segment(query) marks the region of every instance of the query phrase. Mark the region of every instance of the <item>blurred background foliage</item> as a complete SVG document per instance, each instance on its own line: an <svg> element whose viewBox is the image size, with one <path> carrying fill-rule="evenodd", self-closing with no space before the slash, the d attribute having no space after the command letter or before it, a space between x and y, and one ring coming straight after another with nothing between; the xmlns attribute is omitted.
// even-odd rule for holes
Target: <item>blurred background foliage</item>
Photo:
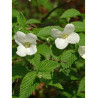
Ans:
<svg viewBox="0 0 98 98"><path fill-rule="evenodd" d="M13 98L19 98L16 96L19 96L19 91L21 82L21 78L27 74L32 68L33 70L32 64L29 63L27 59L23 58L20 57L16 55L17 45L14 40L14 34L18 31L20 30L26 33L32 32L35 34L39 33L38 35L39 39L44 40L40 43L44 44L42 43L47 40L39 34L42 32L49 29L46 26L52 26L56 25L61 26L56 28L59 28L61 31L68 22L72 22L76 27L76 30L79 34L82 39L84 39L79 42L80 45L84 45L85 42L84 29L85 31L83 23L85 23L85 0L30 0L12 0L12 47L13 49L12 54L12 58L13 62L12 63L13 67L12 72L12 81L13 79L12 90ZM75 54L79 57L74 59L77 60L73 63L71 68L69 70L69 67L66 67L66 71L65 69L60 70L60 73L58 73L58 70L60 69L56 69L54 75L53 73L54 80L56 80L60 82L63 86L64 90L63 89L57 89L62 87L58 85L54 87L55 86L47 86L46 83L40 83L38 87L32 94L29 98L73 98L85 98L85 94L84 89L85 89L84 84L85 78L84 80L85 72L85 60L83 60L77 53ZM68 18L60 18L64 12L68 9L72 9L71 8L77 9L80 13L79 15L74 17ZM60 51L54 47L54 45L50 46L54 55L53 58L56 59L58 59L58 55L64 52L62 51ZM76 50L78 49L78 45L76 43L75 47L74 45L69 45L69 47L67 47L67 50L71 48ZM38 51L41 53L41 52L46 56L48 55L42 51ZM37 47L40 49L41 48L42 50L41 46ZM22 24L21 20L22 18L23 22ZM17 70L15 67L17 64ZM41 29L44 27L46 27L47 28ZM42 60L44 57L45 56L42 56ZM47 53L49 52L47 48ZM18 24L17 20L20 23ZM19 16L17 19L17 15ZM21 24L21 26L19 25L20 24ZM55 51L52 50L57 50Z"/></svg>
<svg viewBox="0 0 98 98"><path fill-rule="evenodd" d="M51 23L51 24L53 23L55 24L58 23L58 21L62 21L61 22L63 21L59 19L59 18L63 12L67 9L74 8L78 10L82 13L84 14L85 13L85 9L84 6L85 8L84 4L85 6L84 2L86 1L82 0L43 0L47 2L43 2L42 0L30 0L32 1L26 0L12 0L12 5L14 10L15 9L22 12L26 18L26 19L30 19L32 18L37 19L44 22L45 21L46 23L46 21ZM78 17L76 17L71 20L72 21L78 21L81 19ZM48 14L49 14L47 18L44 17ZM48 13L51 12L51 14ZM52 21L54 20L55 18L55 21ZM46 24L49 25L49 23ZM57 22L55 23L54 22Z"/></svg>

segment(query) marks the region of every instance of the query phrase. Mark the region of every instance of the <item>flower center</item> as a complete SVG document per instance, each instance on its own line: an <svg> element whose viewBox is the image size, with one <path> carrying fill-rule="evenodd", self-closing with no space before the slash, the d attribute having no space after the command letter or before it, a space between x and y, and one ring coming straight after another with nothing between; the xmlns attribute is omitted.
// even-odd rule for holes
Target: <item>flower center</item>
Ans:
<svg viewBox="0 0 98 98"><path fill-rule="evenodd" d="M28 48L30 47L30 43L29 42L25 42L24 45L27 49Z"/></svg>
<svg viewBox="0 0 98 98"><path fill-rule="evenodd" d="M61 37L65 39L66 38L68 37L68 34L62 34L62 36Z"/></svg>

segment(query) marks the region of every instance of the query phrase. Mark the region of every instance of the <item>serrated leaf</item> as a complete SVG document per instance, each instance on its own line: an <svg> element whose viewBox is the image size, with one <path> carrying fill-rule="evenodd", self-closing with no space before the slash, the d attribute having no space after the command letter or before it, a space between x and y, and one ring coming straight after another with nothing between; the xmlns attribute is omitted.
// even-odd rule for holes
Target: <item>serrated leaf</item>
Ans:
<svg viewBox="0 0 98 98"><path fill-rule="evenodd" d="M19 12L17 16L17 20L19 24L21 27L25 27L26 23L26 20L22 12Z"/></svg>
<svg viewBox="0 0 98 98"><path fill-rule="evenodd" d="M75 31L78 32L86 31L85 30L85 23L83 22L78 21L76 22L71 22L75 27Z"/></svg>
<svg viewBox="0 0 98 98"><path fill-rule="evenodd" d="M32 94L32 93L35 89L38 84L34 84L34 82L37 76L37 72L33 71L28 73L27 73L23 79L21 84L20 87L20 97L18 98L26 98Z"/></svg>
<svg viewBox="0 0 98 98"><path fill-rule="evenodd" d="M73 50L70 50L66 51L62 54L61 59L61 61L65 61L66 63L61 62L61 63L64 68L68 68L72 65L75 60L77 60L77 58L73 52L75 52Z"/></svg>
<svg viewBox="0 0 98 98"><path fill-rule="evenodd" d="M69 9L67 10L62 14L60 18L68 18L77 16L81 13L77 10L75 9Z"/></svg>
<svg viewBox="0 0 98 98"><path fill-rule="evenodd" d="M38 77L41 78L48 79L52 79L52 75L51 72L38 72Z"/></svg>
<svg viewBox="0 0 98 98"><path fill-rule="evenodd" d="M44 44L42 44L38 46L38 53L42 54L46 59L49 59L51 54L51 52L50 47Z"/></svg>
<svg viewBox="0 0 98 98"><path fill-rule="evenodd" d="M45 61L43 61L40 63L38 71L41 72L50 72L54 70L55 68L59 67L59 65L57 61L43 60Z"/></svg>
<svg viewBox="0 0 98 98"><path fill-rule="evenodd" d="M79 85L78 92L79 93L83 91L85 91L85 76L81 81Z"/></svg>
<svg viewBox="0 0 98 98"><path fill-rule="evenodd" d="M14 80L20 78L21 78L26 75L27 72L28 74L28 71L26 67L25 66L15 65L17 66L13 66L12 69L12 80Z"/></svg>
<svg viewBox="0 0 98 98"><path fill-rule="evenodd" d="M33 24L37 23L37 24L41 23L39 20L35 19L29 19L29 21L28 19L26 23L29 24Z"/></svg>
<svg viewBox="0 0 98 98"><path fill-rule="evenodd" d="M84 33L80 33L79 36L80 36L80 40L78 44L80 45L78 46L84 46L85 44L85 34Z"/></svg>
<svg viewBox="0 0 98 98"><path fill-rule="evenodd" d="M37 35L39 37L43 39L44 38L45 39L49 36L50 36L51 29L55 28L61 31L64 29L58 26L48 26L43 28L42 28Z"/></svg>
<svg viewBox="0 0 98 98"><path fill-rule="evenodd" d="M39 66L41 57L39 53L37 53L32 57L28 57L27 59L30 63L36 67L38 67Z"/></svg>

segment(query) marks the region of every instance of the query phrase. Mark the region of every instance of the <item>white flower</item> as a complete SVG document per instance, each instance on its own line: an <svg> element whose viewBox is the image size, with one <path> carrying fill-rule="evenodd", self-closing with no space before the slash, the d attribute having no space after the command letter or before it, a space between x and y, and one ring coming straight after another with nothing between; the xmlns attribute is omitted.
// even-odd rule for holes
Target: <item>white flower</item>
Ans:
<svg viewBox="0 0 98 98"><path fill-rule="evenodd" d="M75 44L79 42L80 38L78 34L74 32L75 28L76 27L72 24L67 24L65 27L63 32L59 31L59 30L54 28L51 30L51 34L50 35L55 38L57 38L55 40L55 44L58 49L62 49L66 48L69 43L71 44Z"/></svg>
<svg viewBox="0 0 98 98"><path fill-rule="evenodd" d="M85 46L80 46L78 50L79 53L82 58L85 59Z"/></svg>
<svg viewBox="0 0 98 98"><path fill-rule="evenodd" d="M30 2L31 2L31 0L27 0Z"/></svg>
<svg viewBox="0 0 98 98"><path fill-rule="evenodd" d="M26 56L27 55L32 55L36 53L37 52L36 43L37 38L36 35L32 34L33 33L24 34L23 32L19 31L15 34L14 39L15 37L15 41L19 46L18 45L17 50L16 54L22 57Z"/></svg>

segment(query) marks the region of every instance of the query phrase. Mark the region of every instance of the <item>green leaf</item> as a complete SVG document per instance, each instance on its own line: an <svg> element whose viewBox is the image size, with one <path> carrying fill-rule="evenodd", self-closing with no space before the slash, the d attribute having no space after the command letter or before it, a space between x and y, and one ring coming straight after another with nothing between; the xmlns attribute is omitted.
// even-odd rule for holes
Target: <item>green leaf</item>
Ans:
<svg viewBox="0 0 98 98"><path fill-rule="evenodd" d="M12 30L13 38L14 40L14 36L17 31L19 31L20 26L15 24L13 25L12 26Z"/></svg>
<svg viewBox="0 0 98 98"><path fill-rule="evenodd" d="M18 79L19 78L23 78L21 77L25 76L28 71L26 67L25 66L15 65L17 66L13 66L12 69L12 80Z"/></svg>
<svg viewBox="0 0 98 98"><path fill-rule="evenodd" d="M19 12L17 16L17 20L19 24L21 27L25 27L26 23L26 20L22 12Z"/></svg>
<svg viewBox="0 0 98 98"><path fill-rule="evenodd" d="M48 79L52 79L52 75L51 72L38 72L38 77L41 78Z"/></svg>
<svg viewBox="0 0 98 98"><path fill-rule="evenodd" d="M42 28L37 35L39 37L43 39L44 38L45 39L50 36L51 29L55 28L61 31L63 30L61 27L57 26L49 26Z"/></svg>
<svg viewBox="0 0 98 98"><path fill-rule="evenodd" d="M68 92L65 91L61 93L68 98L71 98L73 96Z"/></svg>
<svg viewBox="0 0 98 98"><path fill-rule="evenodd" d="M70 68L70 73L69 73L71 81L72 80L79 80L77 72L77 69L75 68Z"/></svg>
<svg viewBox="0 0 98 98"><path fill-rule="evenodd" d="M85 98L85 94L81 93L79 93L76 95L80 98Z"/></svg>
<svg viewBox="0 0 98 98"><path fill-rule="evenodd" d="M53 10L51 9L53 8L51 3L50 0L38 0L38 3L42 5L49 10Z"/></svg>
<svg viewBox="0 0 98 98"><path fill-rule="evenodd" d="M14 98L18 98L20 97L14 96L11 97Z"/></svg>
<svg viewBox="0 0 98 98"><path fill-rule="evenodd" d="M83 22L76 21L78 22L72 22L72 23L75 27L75 31L78 32L86 31L85 30L85 23Z"/></svg>
<svg viewBox="0 0 98 98"><path fill-rule="evenodd" d="M37 53L32 57L28 57L27 59L30 63L36 67L38 67L39 66L41 57L39 53Z"/></svg>
<svg viewBox="0 0 98 98"><path fill-rule="evenodd" d="M38 53L42 54L45 58L46 56L46 59L49 59L51 54L51 52L50 47L46 46L48 45L42 44L38 46Z"/></svg>
<svg viewBox="0 0 98 98"><path fill-rule="evenodd" d="M80 45L78 46L84 46L85 44L85 34L84 33L80 33L79 36L80 36L80 40L78 44Z"/></svg>
<svg viewBox="0 0 98 98"><path fill-rule="evenodd" d="M37 24L41 23L39 20L35 19L29 19L29 21L28 19L26 23L29 24L33 24L37 23Z"/></svg>
<svg viewBox="0 0 98 98"><path fill-rule="evenodd" d="M75 9L69 9L67 10L62 14L60 18L68 18L77 16L81 13L77 10Z"/></svg>
<svg viewBox="0 0 98 98"><path fill-rule="evenodd" d="M21 84L20 87L20 97L18 98L26 98L32 94L32 93L36 88L37 85L38 87L38 83L33 84L35 83L34 82L37 76L37 72L33 71L28 73L27 73L23 79Z"/></svg>
<svg viewBox="0 0 98 98"><path fill-rule="evenodd" d="M50 85L60 89L63 89L62 85L59 83L53 83L52 81L49 83L47 84Z"/></svg>
<svg viewBox="0 0 98 98"><path fill-rule="evenodd" d="M55 68L59 67L59 65L57 61L43 60L45 61L43 61L40 63L38 71L41 72L50 72L54 70Z"/></svg>
<svg viewBox="0 0 98 98"><path fill-rule="evenodd" d="M19 12L15 9L13 7L12 12L12 17L17 17L17 15Z"/></svg>
<svg viewBox="0 0 98 98"><path fill-rule="evenodd" d="M42 28L34 28L33 31L34 34L38 34L39 32Z"/></svg>
<svg viewBox="0 0 98 98"><path fill-rule="evenodd" d="M80 59L76 61L75 60L75 64L77 68L79 68L84 67L85 63L85 60L84 59Z"/></svg>
<svg viewBox="0 0 98 98"><path fill-rule="evenodd" d="M64 51L61 57L61 61L67 62L65 63L61 62L61 63L64 68L68 68L73 64L76 59L77 61L77 57L75 55L73 50L66 50L68 51Z"/></svg>
<svg viewBox="0 0 98 98"><path fill-rule="evenodd" d="M82 93L80 92L85 91L85 76L81 81L79 85L78 92L78 93Z"/></svg>
<svg viewBox="0 0 98 98"><path fill-rule="evenodd" d="M62 50L58 49L53 43L52 47L51 45L52 55L58 58L64 51L65 50Z"/></svg>

